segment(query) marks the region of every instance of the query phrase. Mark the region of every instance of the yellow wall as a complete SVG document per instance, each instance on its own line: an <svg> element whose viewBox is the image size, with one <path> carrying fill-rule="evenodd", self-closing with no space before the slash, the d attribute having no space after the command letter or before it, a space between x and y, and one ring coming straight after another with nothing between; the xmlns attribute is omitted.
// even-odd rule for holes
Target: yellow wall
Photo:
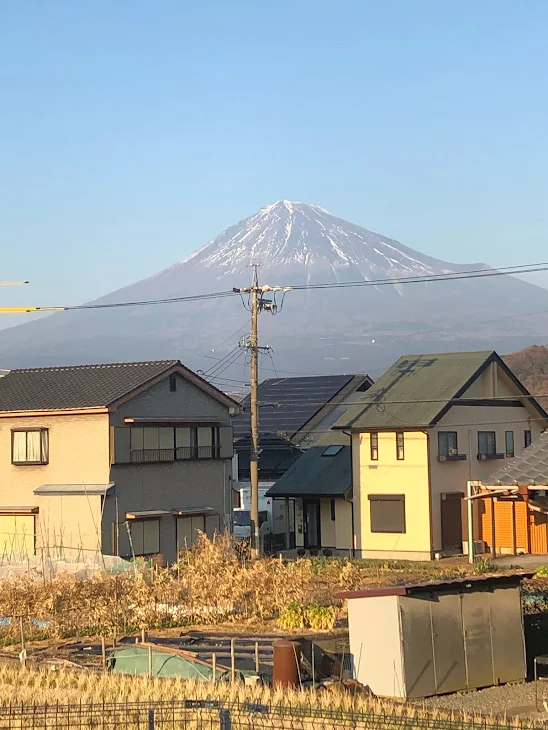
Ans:
<svg viewBox="0 0 548 730"><path fill-rule="evenodd" d="M343 499L336 499L336 521L335 525L336 533L336 546L337 550L343 550L348 551L352 550L353 545L352 518L352 503Z"/></svg>
<svg viewBox="0 0 548 730"><path fill-rule="evenodd" d="M44 484L108 484L110 471L108 414L57 416L51 415L0 418L0 508L12 506L39 507L36 523L36 537L37 547L47 549L55 543L64 545L67 552L70 547L97 550L97 530L100 536L101 517L99 496L41 496L33 494L35 489ZM31 428L41 427L49 429L49 461L48 465L16 466L11 464L11 430L15 428Z"/></svg>
<svg viewBox="0 0 548 730"><path fill-rule="evenodd" d="M322 547L332 548L336 547L336 522L331 519L331 499L321 499L320 504L321 528L321 541Z"/></svg>
<svg viewBox="0 0 548 730"><path fill-rule="evenodd" d="M375 557L378 553L385 557L430 558L431 544L427 435L422 432L404 432L404 460L398 461L396 457L396 432L378 433L379 455L377 462L370 459L370 433L353 434L353 454L359 453L359 459L354 459L354 487L356 546L359 555ZM371 532L369 494L405 494L406 533L401 534Z"/></svg>

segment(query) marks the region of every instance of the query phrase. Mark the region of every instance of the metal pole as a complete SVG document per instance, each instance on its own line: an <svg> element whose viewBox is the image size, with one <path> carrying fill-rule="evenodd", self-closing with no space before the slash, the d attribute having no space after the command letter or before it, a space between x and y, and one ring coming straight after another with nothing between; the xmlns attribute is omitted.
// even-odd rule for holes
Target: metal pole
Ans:
<svg viewBox="0 0 548 730"><path fill-rule="evenodd" d="M149 708L148 711L148 730L155 730L155 712L154 708Z"/></svg>
<svg viewBox="0 0 548 730"><path fill-rule="evenodd" d="M250 349L251 361L251 388L250 397L251 419L251 441L250 466L251 500L252 544L253 555L258 556L260 548L259 543L259 478L258 467L259 445L259 427L258 418L259 414L258 393L258 297L259 289L258 282L257 265L255 264L250 295L251 315Z"/></svg>
<svg viewBox="0 0 548 730"><path fill-rule="evenodd" d="M231 682L234 683L235 681L235 643L234 639L231 639Z"/></svg>
<svg viewBox="0 0 548 730"><path fill-rule="evenodd" d="M467 481L467 508L468 530L468 559L470 564L474 564L474 541L473 518L473 500L471 499L472 493L472 484L470 480Z"/></svg>
<svg viewBox="0 0 548 730"><path fill-rule="evenodd" d="M285 498L285 549L290 551L290 505L289 498Z"/></svg>
<svg viewBox="0 0 548 730"><path fill-rule="evenodd" d="M101 635L101 644L102 662L102 666L104 672L106 669L106 654L105 637Z"/></svg>
<svg viewBox="0 0 548 730"><path fill-rule="evenodd" d="M226 709L222 709L220 712L220 730L231 730L231 715L230 710Z"/></svg>
<svg viewBox="0 0 548 730"><path fill-rule="evenodd" d="M259 651L259 642L255 642L255 670L258 675L260 672Z"/></svg>
<svg viewBox="0 0 548 730"><path fill-rule="evenodd" d="M149 645L148 650L148 661L149 677L152 677L153 673L153 663L152 646Z"/></svg>
<svg viewBox="0 0 548 730"><path fill-rule="evenodd" d="M24 629L23 616L20 616L20 625L21 647L21 663L24 668L26 665L26 651L25 642Z"/></svg>
<svg viewBox="0 0 548 730"><path fill-rule="evenodd" d="M216 681L216 672L217 674L216 666L216 662L217 656L216 658L216 653L212 653L212 682L215 683Z"/></svg>

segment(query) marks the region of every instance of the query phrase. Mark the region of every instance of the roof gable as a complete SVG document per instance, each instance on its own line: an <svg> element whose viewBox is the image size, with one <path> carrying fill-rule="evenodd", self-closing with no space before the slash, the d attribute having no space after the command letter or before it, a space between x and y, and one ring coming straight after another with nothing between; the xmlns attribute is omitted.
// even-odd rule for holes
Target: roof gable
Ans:
<svg viewBox="0 0 548 730"><path fill-rule="evenodd" d="M174 372L178 372L196 385L227 405L237 407L237 403L185 367L177 360L121 363L11 370L0 380L0 412L53 411L74 409L107 408L122 402L161 379Z"/></svg>
<svg viewBox="0 0 548 730"><path fill-rule="evenodd" d="M400 358L379 378L371 388L358 399L360 403L350 407L346 413L333 427L338 429L385 430L428 427L459 392L465 390L495 354L492 350L474 352L407 355Z"/></svg>

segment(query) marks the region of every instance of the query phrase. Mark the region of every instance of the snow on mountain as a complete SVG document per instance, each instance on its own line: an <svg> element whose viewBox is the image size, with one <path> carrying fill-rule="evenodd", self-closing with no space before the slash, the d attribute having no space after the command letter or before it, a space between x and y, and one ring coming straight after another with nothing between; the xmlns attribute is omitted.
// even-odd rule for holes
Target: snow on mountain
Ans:
<svg viewBox="0 0 548 730"><path fill-rule="evenodd" d="M548 291L511 276L468 280L294 291L287 295L282 313L278 317L261 316L261 341L273 347L279 372L324 373L381 371L402 353L494 348L507 353L537 342L545 342L548 323ZM225 230L200 249L165 270L96 300L99 304L160 299L220 291L248 285L251 280L250 263L260 264L260 282L282 286L385 279L457 272L480 268L485 264L453 264L426 256L392 239L344 220L315 205L279 200ZM249 315L238 296L204 301L64 312L30 323L1 331L0 356L2 367L13 367L179 357L192 368L208 369L235 347ZM237 382L247 376L245 362L239 362L223 374ZM218 382L221 388L234 381ZM272 374L267 363L264 376Z"/></svg>
<svg viewBox="0 0 548 730"><path fill-rule="evenodd" d="M424 256L393 240L336 217L321 207L300 202L282 200L264 207L256 213L225 230L200 249L194 252L173 267L198 266L212 273L215 279L245 275L251 263L260 263L263 271L269 268L292 270L301 269L305 279L310 279L310 269L330 270L330 279L344 280L346 271L351 270L354 276L358 273L366 280L391 276L419 275L457 271L463 268Z"/></svg>

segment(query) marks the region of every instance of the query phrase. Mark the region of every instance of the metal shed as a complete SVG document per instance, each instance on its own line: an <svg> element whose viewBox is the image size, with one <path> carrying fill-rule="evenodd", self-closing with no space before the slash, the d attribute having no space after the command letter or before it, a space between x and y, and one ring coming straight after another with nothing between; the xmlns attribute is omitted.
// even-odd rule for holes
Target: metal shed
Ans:
<svg viewBox="0 0 548 730"><path fill-rule="evenodd" d="M520 594L520 582L534 573L513 574L484 576L412 585L403 585L341 593L335 597L348 599L350 645L354 677L378 695L405 698L416 698L488 686L526 679L525 649Z"/></svg>

